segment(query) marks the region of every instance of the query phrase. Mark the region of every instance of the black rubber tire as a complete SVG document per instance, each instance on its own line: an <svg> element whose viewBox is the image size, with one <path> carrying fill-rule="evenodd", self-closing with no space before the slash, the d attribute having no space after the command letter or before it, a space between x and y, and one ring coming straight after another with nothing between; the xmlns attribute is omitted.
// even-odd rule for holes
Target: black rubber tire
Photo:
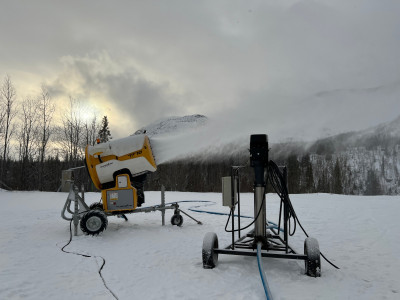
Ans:
<svg viewBox="0 0 400 300"><path fill-rule="evenodd" d="M98 202L97 203L93 203L89 206L90 210L96 210L94 209L101 210L103 211L104 210L103 208L103 204Z"/></svg>
<svg viewBox="0 0 400 300"><path fill-rule="evenodd" d="M208 232L205 236L203 240L202 254L203 268L207 269L211 269L215 268L218 262L218 253L215 252L214 249L218 248L218 239L217 235L213 232Z"/></svg>
<svg viewBox="0 0 400 300"><path fill-rule="evenodd" d="M174 214L171 219L171 224L173 225L180 226L178 227L182 226L183 222L183 217L179 214Z"/></svg>
<svg viewBox="0 0 400 300"><path fill-rule="evenodd" d="M102 211L97 209L93 210L91 210L86 213L83 215L81 220L80 221L80 227L82 231L83 232L88 235L97 235L101 232L105 230L107 228L108 222L106 214Z"/></svg>
<svg viewBox="0 0 400 300"><path fill-rule="evenodd" d="M321 263L319 246L318 242L315 238L309 237L305 239L304 246L304 254L308 257L305 261L305 271L306 275L313 277L320 277L321 275Z"/></svg>

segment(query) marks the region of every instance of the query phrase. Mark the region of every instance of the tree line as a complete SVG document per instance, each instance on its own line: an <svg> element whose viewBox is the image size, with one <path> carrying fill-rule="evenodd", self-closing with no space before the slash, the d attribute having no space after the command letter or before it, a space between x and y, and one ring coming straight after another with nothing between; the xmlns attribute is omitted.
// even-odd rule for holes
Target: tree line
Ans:
<svg viewBox="0 0 400 300"><path fill-rule="evenodd" d="M81 106L80 101L70 96L68 105L62 108L62 112L57 112L55 102L45 85L40 86L40 91L37 95L29 96L23 99L17 97L17 92L9 75L6 75L0 87L0 188L19 190L29 190L56 191L60 185L61 174L62 170L83 165L85 145L94 145L98 137L104 141L111 138L107 116L104 116L100 121L95 115L87 120L81 114ZM77 171L79 179L83 182L87 182L86 173Z"/></svg>
<svg viewBox="0 0 400 300"><path fill-rule="evenodd" d="M271 158L280 166L287 168L288 173L287 184L289 192L294 194L307 193L357 194L378 195L383 193L378 175L373 169L369 169L365 182L356 182L355 177L348 165L346 158L337 156L306 153L301 154L293 153L284 154L283 149ZM243 166L240 170L240 191L245 192L253 192L254 171L249 165L249 154L242 150L238 155L226 157L213 157L206 159L196 156L166 163L158 167L157 172L148 175L148 180L145 186L145 190L159 190L161 185L165 186L168 191L214 192L221 192L221 177L231 176L231 166ZM271 185L267 183L267 192L273 192Z"/></svg>

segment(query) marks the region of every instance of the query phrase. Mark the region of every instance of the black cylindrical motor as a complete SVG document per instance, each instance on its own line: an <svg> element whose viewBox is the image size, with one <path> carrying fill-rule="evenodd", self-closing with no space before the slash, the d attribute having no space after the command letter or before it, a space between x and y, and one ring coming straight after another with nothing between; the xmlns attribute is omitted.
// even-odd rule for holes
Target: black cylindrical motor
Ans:
<svg viewBox="0 0 400 300"><path fill-rule="evenodd" d="M268 140L267 135L263 134L257 135L251 135L250 140L250 164L254 169L255 174L254 189L254 217L257 218L255 222L255 241L264 241L266 236L266 216L265 193L266 182L265 177L265 169L268 165Z"/></svg>

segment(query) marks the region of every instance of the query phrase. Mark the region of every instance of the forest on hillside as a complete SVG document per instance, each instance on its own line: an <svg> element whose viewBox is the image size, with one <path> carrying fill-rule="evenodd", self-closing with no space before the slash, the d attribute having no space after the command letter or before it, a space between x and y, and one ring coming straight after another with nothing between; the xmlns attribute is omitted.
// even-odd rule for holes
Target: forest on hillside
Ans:
<svg viewBox="0 0 400 300"><path fill-rule="evenodd" d="M290 193L323 193L369 195L392 194L400 193L399 184L400 151L388 153L376 150L354 149L335 154L307 154L299 155L292 153L286 156L271 158L280 166L285 166L288 171L288 188ZM240 170L240 184L242 192L251 192L253 188L254 173L248 162L249 158L243 155L242 157L233 157L221 159L215 159L203 160L193 157L160 165L156 173L149 174L146 186L146 190L158 190L162 183L169 191L216 192L221 192L221 177L231 175L231 166L244 166ZM267 184L267 191L272 193L272 187Z"/></svg>

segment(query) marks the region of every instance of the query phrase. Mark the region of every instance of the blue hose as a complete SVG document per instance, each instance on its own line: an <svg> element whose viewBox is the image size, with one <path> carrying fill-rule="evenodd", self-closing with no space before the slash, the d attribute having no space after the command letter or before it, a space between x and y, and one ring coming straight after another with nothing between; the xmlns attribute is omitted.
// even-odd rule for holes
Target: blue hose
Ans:
<svg viewBox="0 0 400 300"><path fill-rule="evenodd" d="M188 210L199 213L204 213L216 215L221 215L228 216L231 214L225 213L211 211L208 211L196 209L193 208L195 208L202 207L200 206L196 206L189 208L188 209ZM217 202L206 200L180 200L182 201L177 201L166 203L164 204L167 205L175 203L209 203L214 204ZM272 225L267 227L268 228L280 229L280 231L284 232L283 228L279 228L277 224L273 222L269 221L268 222L269 224L273 224ZM239 217L243 218L247 218L252 219L255 217L246 216L242 215ZM234 217L238 217L238 215L234 215ZM159 204L155 207L160 206ZM143 207L146 208L148 207Z"/></svg>
<svg viewBox="0 0 400 300"><path fill-rule="evenodd" d="M263 243L259 242L257 244L257 257L258 267L261 279L266 297L267 300L271 300L273 299L270 291L263 267L261 260L262 256L261 255L261 248L262 244Z"/></svg>
<svg viewBox="0 0 400 300"><path fill-rule="evenodd" d="M199 213L204 213L216 215L224 215L229 216L229 214L228 213L224 213L211 211L207 211L190 208L188 210ZM277 224L273 222L269 221L268 222L268 223L274 225L267 228L270 228L279 229ZM239 217L243 218L247 218L252 219L255 217L246 216L242 215ZM284 231L282 228L279 230L283 232ZM237 217L239 216L235 214L234 216ZM194 200L193 202L195 202Z"/></svg>
<svg viewBox="0 0 400 300"><path fill-rule="evenodd" d="M262 243L258 241L257 246L257 257L258 267L261 279L266 297L267 300L273 300L268 284L263 267L261 260L262 256L261 255L261 251ZM224 213L211 211L200 210L192 208L187 208L191 211L199 213L204 213L216 215L229 215L228 213ZM212 201L198 200L184 200L182 201L174 202L172 203L193 202L201 203L208 202L212 203L216 203ZM272 226L267 226L270 228L274 228L279 230L278 225L272 222L268 221L268 223L274 225ZM245 216L240 215L242 216L239 217L253 219L253 217ZM233 216L238 217L238 214ZM195 208L199 207L200 206L195 206ZM279 229L282 231L283 233L283 229Z"/></svg>

